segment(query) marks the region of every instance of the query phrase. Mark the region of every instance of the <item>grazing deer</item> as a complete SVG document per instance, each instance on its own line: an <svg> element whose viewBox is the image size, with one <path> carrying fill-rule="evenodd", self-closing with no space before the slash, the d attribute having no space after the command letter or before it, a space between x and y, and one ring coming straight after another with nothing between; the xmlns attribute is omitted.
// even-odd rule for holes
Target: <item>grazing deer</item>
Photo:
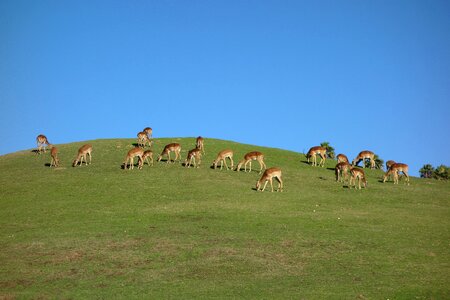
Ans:
<svg viewBox="0 0 450 300"><path fill-rule="evenodd" d="M388 160L386 163L386 171L390 171L389 170L393 164L397 163L396 162L392 160Z"/></svg>
<svg viewBox="0 0 450 300"><path fill-rule="evenodd" d="M148 127L147 127L143 129L143 131L148 137L150 140L152 137L152 128Z"/></svg>
<svg viewBox="0 0 450 300"><path fill-rule="evenodd" d="M259 173L261 173L265 168L266 170L266 166L264 162L264 154L260 152L256 151L252 152L250 152L246 154L245 153L244 159L240 161L236 169L236 171L240 171L242 164L244 164L244 169L245 173L247 169L247 164L249 164L249 172L251 172L251 164L253 160L257 160L258 161L260 165L260 169Z"/></svg>
<svg viewBox="0 0 450 300"><path fill-rule="evenodd" d="M84 158L86 166L91 163L91 158L92 146L88 144L86 144L79 148L78 153L76 158L73 162L73 167L77 166L79 162L80 164L81 167ZM89 155L89 163L87 161L87 155Z"/></svg>
<svg viewBox="0 0 450 300"><path fill-rule="evenodd" d="M125 159L123 164L125 171L127 168L128 165L128 169L134 169L134 157L138 157L138 169L142 169L143 162L143 158L144 150L143 151L140 147L136 147L130 150L129 150L125 158Z"/></svg>
<svg viewBox="0 0 450 300"><path fill-rule="evenodd" d="M363 170L359 168L352 167L350 170L351 176L349 182L349 188L353 187L352 186L352 182L353 180L353 185L355 188L356 190L356 179L358 179L358 188L361 189L361 180L365 189L367 186L367 181Z"/></svg>
<svg viewBox="0 0 450 300"><path fill-rule="evenodd" d="M48 140L46 136L41 134L39 135L38 135L36 139L37 145L38 148L36 153L39 154L42 152L42 148L43 148L43 152L46 152L46 146L50 146L51 145Z"/></svg>
<svg viewBox="0 0 450 300"><path fill-rule="evenodd" d="M347 180L348 174L350 170L351 166L348 162L339 162L335 167L336 182L337 181L344 182Z"/></svg>
<svg viewBox="0 0 450 300"><path fill-rule="evenodd" d="M319 166L325 167L324 166L326 159L326 148L320 146L316 146L311 148L310 149L306 155L308 164L310 161L311 156L312 158L312 166L317 166L317 160L316 156L318 155L322 158L319 164Z"/></svg>
<svg viewBox="0 0 450 300"><path fill-rule="evenodd" d="M152 143L152 142L147 134L143 131L137 134L138 142L138 146L141 147L145 147L145 146L148 142L149 147L151 147Z"/></svg>
<svg viewBox="0 0 450 300"><path fill-rule="evenodd" d="M50 167L54 166L55 167L59 167L59 160L57 156L58 154L58 149L54 146L53 146L50 153L51 155L51 160Z"/></svg>
<svg viewBox="0 0 450 300"><path fill-rule="evenodd" d="M214 168L215 170L217 167L217 165L220 161L220 167L221 171L224 163L225 163L226 169L229 170L229 168L227 164L226 159L228 157L231 162L231 169L235 168L234 167L233 156L233 151L229 149L227 149L218 153L217 157L216 158L213 162Z"/></svg>
<svg viewBox="0 0 450 300"><path fill-rule="evenodd" d="M157 160L158 162L161 161L162 157L165 155L169 156L168 157L167 163L169 163L171 161L170 154L171 152L175 152L175 157L174 162L178 159L182 160L181 159L181 145L177 143L172 143L165 146L162 152L159 156Z"/></svg>
<svg viewBox="0 0 450 300"><path fill-rule="evenodd" d="M342 154L339 154L335 157L337 157L337 162L339 163L344 162L349 163L348 157L346 155Z"/></svg>
<svg viewBox="0 0 450 300"><path fill-rule="evenodd" d="M147 150L143 152L142 158L139 162L141 167L141 169L144 164L144 161L146 161L148 166L153 166L154 162L153 157L153 152L151 150ZM149 160L150 158L151 163L150 165Z"/></svg>
<svg viewBox="0 0 450 300"><path fill-rule="evenodd" d="M204 137L203 139L200 135L198 138L197 136L196 143L196 148L200 149L201 150L203 154L205 154L204 145Z"/></svg>
<svg viewBox="0 0 450 300"><path fill-rule="evenodd" d="M283 191L283 187L282 174L281 169L280 169L276 167L271 167L273 168L266 169L261 178L257 181L256 186L257 191L264 191L266 187L268 182L270 182L272 192L274 191L273 184L273 177L274 179L275 177L279 184L277 190L277 191L281 192Z"/></svg>
<svg viewBox="0 0 450 300"><path fill-rule="evenodd" d="M365 151L361 151L355 159L353 160L352 165L353 166L357 166L360 161L362 160L363 162L363 168L365 168L365 164L364 163L365 159L369 159L370 161L371 169L374 169L375 167L374 153L370 151L366 150Z"/></svg>
<svg viewBox="0 0 450 300"><path fill-rule="evenodd" d="M201 162L201 158L202 154L200 149L198 148L196 148L189 151L187 157L185 161L185 167L187 167L189 168L192 164L193 161L193 166L199 168L199 166Z"/></svg>
<svg viewBox="0 0 450 300"><path fill-rule="evenodd" d="M399 163L393 163L385 174L383 180L383 184L391 174L394 178L394 184L398 184L399 178L399 172L401 172L405 175L406 179L405 183L410 184L409 182L409 178L408 171L409 168L407 164Z"/></svg>

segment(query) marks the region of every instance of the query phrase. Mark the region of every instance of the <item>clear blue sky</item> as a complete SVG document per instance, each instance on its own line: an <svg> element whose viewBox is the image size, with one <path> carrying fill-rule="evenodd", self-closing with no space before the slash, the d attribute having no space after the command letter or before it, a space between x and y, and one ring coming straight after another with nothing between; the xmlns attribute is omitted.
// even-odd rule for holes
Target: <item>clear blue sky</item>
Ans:
<svg viewBox="0 0 450 300"><path fill-rule="evenodd" d="M425 163L450 165L449 113L450 109L450 1L220 1L34 1L2 0L0 4L0 154L34 148L36 135L43 133L55 144L100 138L135 138L138 131L147 126L154 128L154 137L172 137L203 136L287 149L300 152L328 140L338 153L344 153L352 159L361 150L372 150L385 160L391 159L409 164L414 176Z"/></svg>

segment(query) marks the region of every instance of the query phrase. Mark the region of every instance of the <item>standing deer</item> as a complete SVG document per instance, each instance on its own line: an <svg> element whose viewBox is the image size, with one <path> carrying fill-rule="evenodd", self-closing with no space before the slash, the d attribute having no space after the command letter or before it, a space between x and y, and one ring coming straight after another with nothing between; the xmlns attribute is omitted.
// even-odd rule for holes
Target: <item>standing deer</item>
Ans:
<svg viewBox="0 0 450 300"><path fill-rule="evenodd" d="M150 140L152 137L152 128L148 127L147 127L143 129L143 131L148 137Z"/></svg>
<svg viewBox="0 0 450 300"><path fill-rule="evenodd" d="M54 166L55 167L59 167L59 160L57 156L58 154L58 149L54 146L53 146L50 153L51 155L51 160L50 167Z"/></svg>
<svg viewBox="0 0 450 300"><path fill-rule="evenodd" d="M200 135L198 138L197 136L196 143L196 148L200 149L201 150L203 154L205 154L204 145L204 137L203 139Z"/></svg>
<svg viewBox="0 0 450 300"><path fill-rule="evenodd" d="M143 131L137 134L138 142L138 146L143 147L148 143L149 147L151 147L152 143L152 142L147 134Z"/></svg>
<svg viewBox="0 0 450 300"><path fill-rule="evenodd" d="M257 191L264 191L266 187L268 182L270 182L272 192L274 191L273 184L273 178L274 178L278 181L279 185L278 186L277 191L281 192L283 191L283 187L282 174L281 169L276 167L271 167L273 168L266 169L261 178L257 181L256 186Z"/></svg>
<svg viewBox="0 0 450 300"><path fill-rule="evenodd" d="M387 178L391 175L393 175L394 179L394 184L398 184L399 180L399 172L401 172L405 175L406 179L405 183L410 184L409 182L409 178L408 171L409 168L407 164L399 163L395 163L391 165L389 169L385 174L383 179L383 183L386 182Z"/></svg>
<svg viewBox="0 0 450 300"><path fill-rule="evenodd" d="M325 167L324 166L326 159L326 147L316 146L311 148L310 148L307 154L306 155L308 164L310 161L311 156L312 158L312 166L317 166L317 160L316 156L318 155L322 158L319 164L319 166Z"/></svg>
<svg viewBox="0 0 450 300"><path fill-rule="evenodd" d="M129 150L125 158L123 165L125 170L127 169L127 165L128 167L128 169L134 169L134 158L137 157L138 157L138 169L142 169L143 162L143 158L144 150L143 151L140 147L136 147L130 150Z"/></svg>
<svg viewBox="0 0 450 300"><path fill-rule="evenodd" d="M337 181L339 181L345 183L346 179L347 181L349 170L350 172L351 165L347 162L339 162L335 167L336 182Z"/></svg>
<svg viewBox="0 0 450 300"><path fill-rule="evenodd" d="M229 170L229 168L226 161L227 157L230 160L231 164L231 169L235 168L234 167L233 156L233 151L229 149L227 149L218 153L217 157L216 158L213 162L214 169L218 168L217 167L217 165L220 161L220 167L221 171L224 163L225 163L226 169Z"/></svg>
<svg viewBox="0 0 450 300"><path fill-rule="evenodd" d="M360 161L362 160L363 162L363 168L365 168L364 160L367 159L371 160L370 161L371 169L374 169L375 167L374 153L372 151L364 150L366 151L361 151L355 159L353 160L352 165L353 166L357 166Z"/></svg>
<svg viewBox="0 0 450 300"><path fill-rule="evenodd" d="M393 164L397 163L396 162L392 160L388 160L386 163L386 171L390 171L389 170Z"/></svg>
<svg viewBox="0 0 450 300"><path fill-rule="evenodd" d="M351 176L349 182L349 188L353 187L352 186L352 182L354 183L353 185L355 188L356 190L356 179L358 179L358 188L361 189L361 182L362 182L365 189L367 186L367 181L363 170L359 168L352 167L350 170Z"/></svg>
<svg viewBox="0 0 450 300"><path fill-rule="evenodd" d="M185 161L185 167L189 167L188 168L192 165L192 161L193 163L194 168L199 168L199 166L201 162L201 158L202 154L200 149L198 148L196 148L189 151L187 157Z"/></svg>
<svg viewBox="0 0 450 300"><path fill-rule="evenodd" d="M266 166L264 162L264 154L260 152L256 151L254 151L246 154L245 153L244 159L240 161L236 169L236 171L240 171L242 165L244 164L244 169L245 173L247 169L247 164L249 164L249 172L251 172L251 164L253 160L257 160L258 161L260 165L260 169L259 173L261 173L265 168L266 170Z"/></svg>
<svg viewBox="0 0 450 300"><path fill-rule="evenodd" d="M38 148L36 153L39 154L41 154L43 147L43 151L45 154L46 150L46 146L50 146L51 145L48 140L46 136L41 134L36 137L37 146Z"/></svg>
<svg viewBox="0 0 450 300"><path fill-rule="evenodd" d="M349 163L348 157L346 155L342 154L338 154L337 157L337 161L338 163L345 162Z"/></svg>
<svg viewBox="0 0 450 300"><path fill-rule="evenodd" d="M162 152L158 157L157 162L161 161L162 157L166 154L168 158L167 161L168 164L171 160L170 155L171 152L175 152L175 156L174 163L177 159L181 160L181 145L177 143L172 143L165 146Z"/></svg>
<svg viewBox="0 0 450 300"><path fill-rule="evenodd" d="M142 159L139 161L141 165L141 169L142 167L145 160L149 166L153 166L154 162L153 157L153 152L151 150L147 150L143 152ZM150 158L151 163L150 165L149 160Z"/></svg>
<svg viewBox="0 0 450 300"><path fill-rule="evenodd" d="M73 162L73 167L77 166L78 164L79 162L81 167L82 163L84 158L84 160L86 165L90 164L91 162L91 158L92 146L88 144L86 144L79 148L78 153L76 158ZM87 157L89 154L89 164L87 161Z"/></svg>

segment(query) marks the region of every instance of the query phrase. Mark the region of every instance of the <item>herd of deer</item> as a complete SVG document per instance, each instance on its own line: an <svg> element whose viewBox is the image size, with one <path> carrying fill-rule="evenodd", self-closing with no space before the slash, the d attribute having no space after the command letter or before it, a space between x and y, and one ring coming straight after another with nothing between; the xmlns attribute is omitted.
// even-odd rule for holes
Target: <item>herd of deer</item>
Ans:
<svg viewBox="0 0 450 300"><path fill-rule="evenodd" d="M348 187L356 187L356 181L358 181L358 188L361 189L361 182L366 189L367 183L365 174L363 170L356 167L360 161L370 160L370 164L371 168L375 168L374 153L366 150L360 152L350 165L348 158L343 154L337 154L337 164L335 168L336 181L340 182L344 182L348 180ZM267 168L264 162L264 154L257 151L246 153L243 159L239 162L235 170L240 172L242 165L246 173L248 165L250 173L252 161L257 161L260 166L259 174L264 170L262 177L256 182L256 189L263 192L269 182L273 193L273 182L274 177L278 182L278 186L277 191L282 192L283 188L282 172L280 168L276 167ZM147 127L142 131L137 134L138 142L138 146L128 151L123 164L123 169L134 169L134 158L138 158L138 168L142 169L145 162L149 165L153 165L153 154L152 150L144 150L147 144L151 147L153 143L152 138L152 128ZM390 160L386 162L386 172L383 178L383 184L392 175L394 179L394 184L398 184L400 171L406 178L406 182L409 186L408 165ZM189 151L187 157L184 162L184 166L188 168L192 166L195 168L200 168L201 158L205 153L204 146L204 139L201 137L197 137L195 148ZM46 152L46 147L52 147L50 152L51 158L50 167L59 167L58 149L50 143L45 135L39 134L36 139L38 148L36 153ZM320 166L324 167L327 154L326 147L316 146L311 148L306 154L307 162L312 164L312 166ZM167 163L173 162L170 155L174 151L175 157L173 161L181 160L181 145L177 143L170 143L164 147L162 152L157 159L158 163L165 156L167 156ZM226 170L230 169L227 163L228 158L231 164L231 169L234 169L233 152L230 148L218 153L217 157L213 162L213 168L216 169L219 163L221 171L225 163ZM73 167L79 165L81 166L84 161L86 165L90 164L92 160L91 154L92 150L92 145L86 144L79 149L76 157L72 164ZM317 165L317 156L321 157L321 161ZM89 164L87 159L89 155Z"/></svg>

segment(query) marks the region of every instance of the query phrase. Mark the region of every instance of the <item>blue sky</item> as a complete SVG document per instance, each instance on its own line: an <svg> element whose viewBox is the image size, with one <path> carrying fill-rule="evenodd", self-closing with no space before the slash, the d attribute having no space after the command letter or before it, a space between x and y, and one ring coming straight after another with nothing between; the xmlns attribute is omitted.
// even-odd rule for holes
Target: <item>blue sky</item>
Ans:
<svg viewBox="0 0 450 300"><path fill-rule="evenodd" d="M450 89L450 1L174 1L15 1L2 0L0 4L0 154L34 148L36 135L43 133L55 144L102 138L132 138L147 125L154 129L154 137L185 137L198 135L303 152L325 140L352 160L360 150L372 150L386 161L390 159L409 164L414 176L425 163L450 165L449 137Z"/></svg>

